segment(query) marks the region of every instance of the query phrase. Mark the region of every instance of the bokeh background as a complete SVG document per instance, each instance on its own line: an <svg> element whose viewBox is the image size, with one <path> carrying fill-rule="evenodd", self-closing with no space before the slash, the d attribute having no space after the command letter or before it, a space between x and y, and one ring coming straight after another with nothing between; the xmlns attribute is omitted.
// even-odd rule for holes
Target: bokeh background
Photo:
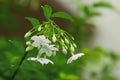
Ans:
<svg viewBox="0 0 120 80"><path fill-rule="evenodd" d="M119 35L120 23L119 24L120 18L120 11L119 0L0 0L0 80L10 80L11 77L14 72L18 66L20 60L24 54L25 44L24 35L28 30L32 28L32 25L24 18L27 17L33 17L38 18L41 22L45 20L41 6L45 4L49 5L52 7L54 12L58 11L62 11L67 13L71 15L73 17L75 21L73 22L63 19L53 19L60 27L70 33L75 37L75 41L78 47L77 51L85 52L85 56L84 56L70 64L66 64L66 60L71 56L65 56L60 51L56 57L51 57L51 59L56 63L53 65L50 64L42 66L41 64L33 63L35 62L30 62L25 59L17 74L15 78L15 80L120 80L120 64L119 60L120 50L120 42L119 44L120 39ZM35 54L35 52L30 52L27 56L27 57Z"/></svg>

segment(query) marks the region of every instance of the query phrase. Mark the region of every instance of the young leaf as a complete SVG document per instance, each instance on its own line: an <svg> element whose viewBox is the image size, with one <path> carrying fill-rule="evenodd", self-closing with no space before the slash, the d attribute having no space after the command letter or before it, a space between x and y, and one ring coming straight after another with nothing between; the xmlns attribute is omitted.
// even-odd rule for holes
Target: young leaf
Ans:
<svg viewBox="0 0 120 80"><path fill-rule="evenodd" d="M26 17L24 18L31 22L32 26L35 27L39 25L40 23L38 19L31 17Z"/></svg>
<svg viewBox="0 0 120 80"><path fill-rule="evenodd" d="M94 3L93 6L94 7L104 7L109 8L113 8L113 7L110 3L104 2L96 2L98 3Z"/></svg>
<svg viewBox="0 0 120 80"><path fill-rule="evenodd" d="M56 12L54 13L53 13L51 17L57 17L67 19L73 22L73 18L68 14L64 12Z"/></svg>
<svg viewBox="0 0 120 80"><path fill-rule="evenodd" d="M50 6L46 5L41 8L43 8L43 12L46 19L49 19L51 16L52 12L52 8Z"/></svg>

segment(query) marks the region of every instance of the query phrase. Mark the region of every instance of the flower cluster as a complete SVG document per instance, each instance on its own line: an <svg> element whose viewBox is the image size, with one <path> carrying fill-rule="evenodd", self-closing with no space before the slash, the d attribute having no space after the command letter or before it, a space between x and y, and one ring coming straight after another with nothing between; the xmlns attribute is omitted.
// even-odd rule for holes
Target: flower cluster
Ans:
<svg viewBox="0 0 120 80"><path fill-rule="evenodd" d="M82 56L84 55L83 53L79 53L74 55L75 49L76 48L77 48L76 44L74 43L74 39L70 34L63 30L58 27L58 25L56 25L54 21L50 20L46 22L44 22L38 26L37 26L33 28L29 31L26 33L24 37L25 37L27 41L26 44L27 46L26 51L29 51L33 49L33 48L37 48L38 52L37 57L32 57L28 58L28 60L37 61L35 62L40 62L42 64L49 64L47 63L55 64L50 60L45 57L49 57L56 54L57 51L62 51L65 55L69 52L73 55L68 59L67 63L71 63L72 61L77 59L77 58Z"/></svg>

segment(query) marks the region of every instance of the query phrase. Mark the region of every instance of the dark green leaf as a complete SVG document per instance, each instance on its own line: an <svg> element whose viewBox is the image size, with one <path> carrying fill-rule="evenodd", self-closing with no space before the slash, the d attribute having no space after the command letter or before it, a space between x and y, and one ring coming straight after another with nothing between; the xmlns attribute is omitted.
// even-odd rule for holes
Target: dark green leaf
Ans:
<svg viewBox="0 0 120 80"><path fill-rule="evenodd" d="M96 2L98 3L94 3L93 6L94 7L104 7L109 8L113 8L113 7L110 3L104 2Z"/></svg>
<svg viewBox="0 0 120 80"><path fill-rule="evenodd" d="M39 25L40 23L38 19L31 17L26 17L24 18L31 22L32 26L35 27Z"/></svg>
<svg viewBox="0 0 120 80"><path fill-rule="evenodd" d="M52 14L52 17L57 17L67 19L73 22L73 18L68 14L64 12L56 12Z"/></svg>
<svg viewBox="0 0 120 80"><path fill-rule="evenodd" d="M52 8L50 6L46 5L42 7L43 9L44 15L46 19L49 19L51 16L52 12Z"/></svg>

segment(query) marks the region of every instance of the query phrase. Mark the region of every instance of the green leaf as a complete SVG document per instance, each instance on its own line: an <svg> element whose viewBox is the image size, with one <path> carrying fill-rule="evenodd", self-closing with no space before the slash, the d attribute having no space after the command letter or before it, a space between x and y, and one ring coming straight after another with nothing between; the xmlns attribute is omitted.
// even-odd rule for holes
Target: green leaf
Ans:
<svg viewBox="0 0 120 80"><path fill-rule="evenodd" d="M35 27L39 25L40 23L38 19L31 17L26 17L24 18L31 22L32 26Z"/></svg>
<svg viewBox="0 0 120 80"><path fill-rule="evenodd" d="M82 11L83 9L84 14L88 17L90 16L91 12L90 8L88 7L90 6L83 6Z"/></svg>
<svg viewBox="0 0 120 80"><path fill-rule="evenodd" d="M104 2L96 2L98 3L94 3L93 6L94 7L104 7L109 8L113 8L113 7L110 3Z"/></svg>
<svg viewBox="0 0 120 80"><path fill-rule="evenodd" d="M64 12L57 12L53 13L51 17L57 17L67 19L73 22L74 21L72 17L68 14Z"/></svg>
<svg viewBox="0 0 120 80"><path fill-rule="evenodd" d="M43 12L46 19L49 19L51 17L52 13L52 8L50 6L46 5L41 8L43 8Z"/></svg>

